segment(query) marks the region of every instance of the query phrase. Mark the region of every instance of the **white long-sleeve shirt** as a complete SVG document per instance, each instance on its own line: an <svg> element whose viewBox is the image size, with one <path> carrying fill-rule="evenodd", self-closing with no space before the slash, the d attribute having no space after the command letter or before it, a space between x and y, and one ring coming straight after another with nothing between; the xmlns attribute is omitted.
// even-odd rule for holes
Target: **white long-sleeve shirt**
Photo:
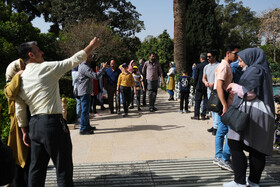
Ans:
<svg viewBox="0 0 280 187"><path fill-rule="evenodd" d="M71 57L62 61L57 61L38 63L31 63L27 64L26 68L21 76L21 84L20 91L16 100L16 115L18 122L19 127L23 127L27 126L26 104L27 106L28 104L31 115L32 116L40 114L62 114L62 109L61 100L59 92L59 85L58 81L63 75L65 73L69 71L73 68L87 59L87 54L82 50L75 54Z"/></svg>

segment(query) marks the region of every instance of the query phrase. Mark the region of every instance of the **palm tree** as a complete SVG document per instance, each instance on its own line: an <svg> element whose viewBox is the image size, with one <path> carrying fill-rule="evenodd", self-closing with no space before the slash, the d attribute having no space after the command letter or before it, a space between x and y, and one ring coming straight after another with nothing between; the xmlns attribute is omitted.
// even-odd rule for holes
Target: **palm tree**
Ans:
<svg viewBox="0 0 280 187"><path fill-rule="evenodd" d="M173 0L174 23L174 61L176 64L177 73L178 72L182 72L186 67L186 53L185 34L185 16L186 12L187 0Z"/></svg>

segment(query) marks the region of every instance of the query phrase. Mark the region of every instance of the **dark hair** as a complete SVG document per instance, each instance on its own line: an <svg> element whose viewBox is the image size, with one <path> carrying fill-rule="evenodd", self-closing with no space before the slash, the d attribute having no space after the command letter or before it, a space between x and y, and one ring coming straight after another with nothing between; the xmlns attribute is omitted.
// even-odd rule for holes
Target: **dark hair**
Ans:
<svg viewBox="0 0 280 187"><path fill-rule="evenodd" d="M183 74L187 74L187 70L186 72L185 68L182 72Z"/></svg>
<svg viewBox="0 0 280 187"><path fill-rule="evenodd" d="M37 42L35 41L29 41L31 42L22 43L18 48L19 57L25 62L29 60L28 52L29 53L30 51L31 53L33 49L33 45L37 45Z"/></svg>
<svg viewBox="0 0 280 187"><path fill-rule="evenodd" d="M211 53L211 55L216 57L217 60L218 53L219 52L215 49L212 50L207 53Z"/></svg>
<svg viewBox="0 0 280 187"><path fill-rule="evenodd" d="M150 55L149 56L153 55L151 54L156 55L156 53L154 52L150 52Z"/></svg>
<svg viewBox="0 0 280 187"><path fill-rule="evenodd" d="M204 52L200 54L200 58L204 59L202 60L207 60L207 53Z"/></svg>
<svg viewBox="0 0 280 187"><path fill-rule="evenodd" d="M233 49L240 49L240 46L236 44L237 45L230 44L226 45L225 50L225 54L224 52L225 56L227 51L231 52L235 50Z"/></svg>

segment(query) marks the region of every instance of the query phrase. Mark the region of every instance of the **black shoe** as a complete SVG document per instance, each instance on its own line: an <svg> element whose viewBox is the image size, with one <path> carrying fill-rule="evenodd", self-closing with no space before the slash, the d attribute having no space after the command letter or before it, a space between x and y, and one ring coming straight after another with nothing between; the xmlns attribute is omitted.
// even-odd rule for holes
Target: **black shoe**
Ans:
<svg viewBox="0 0 280 187"><path fill-rule="evenodd" d="M201 120L208 120L209 119L208 115L207 117L203 116L201 116Z"/></svg>
<svg viewBox="0 0 280 187"><path fill-rule="evenodd" d="M91 130L96 130L96 127L94 126L90 126L86 129Z"/></svg>
<svg viewBox="0 0 280 187"><path fill-rule="evenodd" d="M213 132L214 128L212 127L209 129L206 130L209 132Z"/></svg>
<svg viewBox="0 0 280 187"><path fill-rule="evenodd" d="M143 105L143 107L147 106L146 103L143 103L142 107Z"/></svg>
<svg viewBox="0 0 280 187"><path fill-rule="evenodd" d="M89 130L85 129L87 130L80 131L80 135L87 135L94 134L93 130Z"/></svg>
<svg viewBox="0 0 280 187"><path fill-rule="evenodd" d="M191 117L192 120L199 120L199 117L195 116Z"/></svg>
<svg viewBox="0 0 280 187"><path fill-rule="evenodd" d="M142 110L139 106L138 111L142 111Z"/></svg>
<svg viewBox="0 0 280 187"><path fill-rule="evenodd" d="M153 112L156 111L152 108L149 109L150 112Z"/></svg>
<svg viewBox="0 0 280 187"><path fill-rule="evenodd" d="M112 114L114 114L114 111L109 112Z"/></svg>
<svg viewBox="0 0 280 187"><path fill-rule="evenodd" d="M124 116L122 117L127 117L128 115L128 113L126 113L122 115Z"/></svg>
<svg viewBox="0 0 280 187"><path fill-rule="evenodd" d="M214 137L216 135L217 129L213 129L212 134Z"/></svg>
<svg viewBox="0 0 280 187"><path fill-rule="evenodd" d="M153 107L153 110L155 111L159 110L155 107Z"/></svg>
<svg viewBox="0 0 280 187"><path fill-rule="evenodd" d="M121 114L121 112L119 111L117 111L117 114Z"/></svg>
<svg viewBox="0 0 280 187"><path fill-rule="evenodd" d="M134 107L135 106L130 106L129 109L133 109Z"/></svg>
<svg viewBox="0 0 280 187"><path fill-rule="evenodd" d="M105 110L107 109L103 106L101 106L101 110Z"/></svg>

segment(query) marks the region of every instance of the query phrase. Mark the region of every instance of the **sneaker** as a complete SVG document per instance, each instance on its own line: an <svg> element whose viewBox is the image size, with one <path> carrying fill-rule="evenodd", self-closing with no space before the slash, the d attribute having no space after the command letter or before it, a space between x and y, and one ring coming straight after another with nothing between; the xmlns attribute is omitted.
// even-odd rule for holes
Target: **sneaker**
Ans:
<svg viewBox="0 0 280 187"><path fill-rule="evenodd" d="M154 109L152 108L149 109L150 112L154 112Z"/></svg>
<svg viewBox="0 0 280 187"><path fill-rule="evenodd" d="M186 110L185 109L185 113L190 113L192 111Z"/></svg>
<svg viewBox="0 0 280 187"><path fill-rule="evenodd" d="M159 110L155 107L153 107L153 110L155 111Z"/></svg>
<svg viewBox="0 0 280 187"><path fill-rule="evenodd" d="M126 113L122 115L124 116L122 117L127 117L128 115L128 113Z"/></svg>
<svg viewBox="0 0 280 187"><path fill-rule="evenodd" d="M183 113L183 110L180 110L177 112L182 113Z"/></svg>
<svg viewBox="0 0 280 187"><path fill-rule="evenodd" d="M87 127L87 130L96 130L96 127L94 126L91 126Z"/></svg>
<svg viewBox="0 0 280 187"><path fill-rule="evenodd" d="M129 109L133 109L135 107L133 106L129 106Z"/></svg>
<svg viewBox="0 0 280 187"><path fill-rule="evenodd" d="M142 110L139 106L138 111L142 111Z"/></svg>
<svg viewBox="0 0 280 187"><path fill-rule="evenodd" d="M227 171L233 172L232 165L230 161L223 161L221 159L218 163L218 166L222 168L222 169L229 170Z"/></svg>
<svg viewBox="0 0 280 187"><path fill-rule="evenodd" d="M121 112L119 111L117 111L117 114L121 114Z"/></svg>
<svg viewBox="0 0 280 187"><path fill-rule="evenodd" d="M192 120L199 120L199 117L195 116L191 117Z"/></svg>
<svg viewBox="0 0 280 187"><path fill-rule="evenodd" d="M218 164L221 160L221 158L215 157L213 160L213 164L219 165Z"/></svg>
<svg viewBox="0 0 280 187"><path fill-rule="evenodd" d="M249 177L246 177L246 185L252 187L259 187L259 184L254 183L249 180Z"/></svg>
<svg viewBox="0 0 280 187"><path fill-rule="evenodd" d="M223 187L246 187L246 185L239 184L234 181L230 181L232 182L225 183L224 182Z"/></svg>

